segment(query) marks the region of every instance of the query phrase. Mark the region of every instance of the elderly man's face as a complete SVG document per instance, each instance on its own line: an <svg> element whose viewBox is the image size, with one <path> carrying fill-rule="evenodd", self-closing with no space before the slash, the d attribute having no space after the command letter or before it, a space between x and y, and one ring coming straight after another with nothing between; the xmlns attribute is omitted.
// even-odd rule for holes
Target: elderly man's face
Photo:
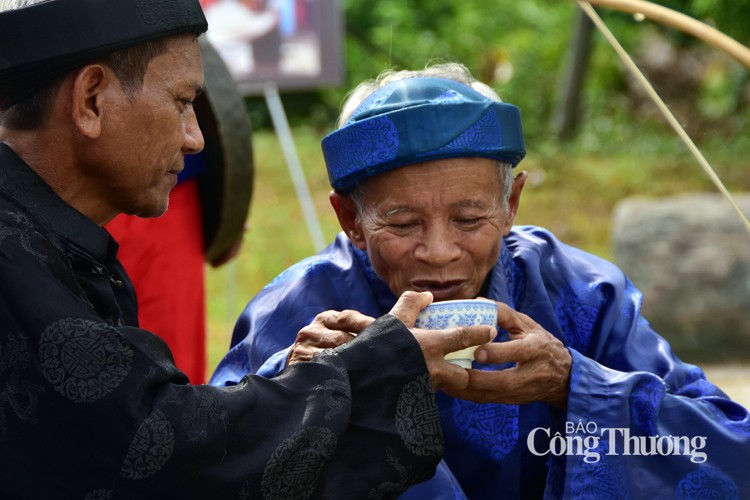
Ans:
<svg viewBox="0 0 750 500"><path fill-rule="evenodd" d="M459 158L432 161L396 169L376 176L367 181L364 200L365 210L358 218L342 218L341 207L337 208L342 226L357 247L367 251L375 270L397 296L406 290L431 291L437 301L477 297L487 275L498 258L503 236L508 233L512 225L523 183L516 183L508 212L502 208L502 188L495 161L482 158Z"/></svg>

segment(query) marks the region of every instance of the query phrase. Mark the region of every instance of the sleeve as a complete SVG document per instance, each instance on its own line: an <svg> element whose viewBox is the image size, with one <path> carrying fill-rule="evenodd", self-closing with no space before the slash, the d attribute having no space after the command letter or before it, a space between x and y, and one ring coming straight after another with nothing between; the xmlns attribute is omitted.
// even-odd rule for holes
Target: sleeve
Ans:
<svg viewBox="0 0 750 500"><path fill-rule="evenodd" d="M414 482L431 477L442 455L442 437L436 405L421 350L407 328L392 317L381 318L345 347L324 352L312 362L295 365L271 381L250 375L232 387L190 386L173 364L168 348L156 335L133 327L114 327L100 319L75 287L75 279L61 252L37 233L11 234L0 224L0 469L0 497L22 498L366 498L374 493L391 499Z"/></svg>
<svg viewBox="0 0 750 500"><path fill-rule="evenodd" d="M271 379L286 367L286 359L300 329L310 324L320 312L328 310L341 310L351 308L352 304L345 301L349 289L341 284L340 275L325 262L321 263L309 259L293 266L258 293L247 305L239 317L234 327L230 350L219 363L210 380L211 385L232 385L247 374L257 374ZM355 306L359 311L374 317L380 316ZM314 273L306 272L312 265L318 270Z"/></svg>
<svg viewBox="0 0 750 500"><path fill-rule="evenodd" d="M683 362L673 353L667 341L658 334L640 314L641 294L624 278L624 285L609 295L616 297L598 319L604 332L583 350L571 348L572 360L565 440L551 438L550 448L566 459L553 462L565 469L565 497L609 497L614 492L621 498L741 498L750 494L750 477L747 473L747 465L750 461L750 416L745 408L729 399L721 390L708 381L700 368Z"/></svg>

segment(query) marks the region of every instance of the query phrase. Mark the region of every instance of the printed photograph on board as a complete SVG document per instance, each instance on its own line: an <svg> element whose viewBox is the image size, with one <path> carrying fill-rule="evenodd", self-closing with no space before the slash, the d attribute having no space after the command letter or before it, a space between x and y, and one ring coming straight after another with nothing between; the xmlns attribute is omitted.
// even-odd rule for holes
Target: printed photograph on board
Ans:
<svg viewBox="0 0 750 500"><path fill-rule="evenodd" d="M259 84L273 82L280 88L310 88L327 84L338 84L341 72L341 13L337 0L200 0L210 27L206 36L220 54L240 88L250 93Z"/></svg>

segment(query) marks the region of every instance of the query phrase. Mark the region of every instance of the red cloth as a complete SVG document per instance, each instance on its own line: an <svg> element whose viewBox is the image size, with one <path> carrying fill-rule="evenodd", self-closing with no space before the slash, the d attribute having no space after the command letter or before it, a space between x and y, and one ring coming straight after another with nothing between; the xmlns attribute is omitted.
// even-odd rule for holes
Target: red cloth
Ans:
<svg viewBox="0 0 750 500"><path fill-rule="evenodd" d="M123 215L119 215L105 227L120 245L118 256L134 285L137 294L140 326L158 335L166 341L172 351L177 367L186 373L193 384L203 384L206 378L205 272L201 209L197 181L193 179L179 184L171 191L168 211L161 217L147 219Z"/></svg>

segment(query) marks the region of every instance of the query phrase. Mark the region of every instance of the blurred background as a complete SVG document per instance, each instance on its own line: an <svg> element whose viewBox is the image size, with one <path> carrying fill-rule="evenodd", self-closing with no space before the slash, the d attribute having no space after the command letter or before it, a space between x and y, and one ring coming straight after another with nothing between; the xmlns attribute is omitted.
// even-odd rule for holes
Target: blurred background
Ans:
<svg viewBox="0 0 750 500"><path fill-rule="evenodd" d="M309 89L281 89L281 99L326 243L339 229L328 201L329 186L319 140L333 129L343 98L358 83L388 69L416 69L434 62L460 61L509 102L521 107L528 155L519 167L531 172L516 223L545 226L563 241L619 264L655 305L643 313L672 343L680 357L704 365L715 382L745 404L750 404L750 380L744 367L750 362L750 235L689 152L600 35L582 15L574 2L550 0L464 0L460 2L427 0L379 0L375 2L319 0L341 13L340 82ZM745 193L750 191L750 88L747 68L725 54L687 35L633 15L598 8L600 14L678 118L731 192L745 203ZM209 376L228 347L233 323L248 301L284 268L315 252L264 95L247 91L244 104L251 119L255 180L247 230L239 256L225 266L207 269ZM745 44L750 43L750 0L661 0L657 2L705 22Z"/></svg>

